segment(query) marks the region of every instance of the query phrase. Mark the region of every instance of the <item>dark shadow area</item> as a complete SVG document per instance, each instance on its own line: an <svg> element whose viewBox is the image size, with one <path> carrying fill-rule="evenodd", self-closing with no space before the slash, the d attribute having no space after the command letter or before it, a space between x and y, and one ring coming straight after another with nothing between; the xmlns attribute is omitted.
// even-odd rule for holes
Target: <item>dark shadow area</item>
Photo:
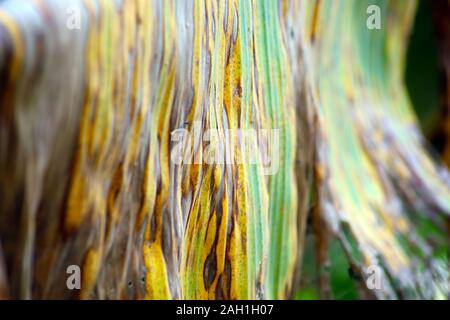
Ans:
<svg viewBox="0 0 450 320"><path fill-rule="evenodd" d="M412 103L425 134L429 137L442 119L440 119L439 101L440 89L437 44L432 17L432 10L431 1L425 0L420 0L417 14L408 50L406 73L406 82Z"/></svg>

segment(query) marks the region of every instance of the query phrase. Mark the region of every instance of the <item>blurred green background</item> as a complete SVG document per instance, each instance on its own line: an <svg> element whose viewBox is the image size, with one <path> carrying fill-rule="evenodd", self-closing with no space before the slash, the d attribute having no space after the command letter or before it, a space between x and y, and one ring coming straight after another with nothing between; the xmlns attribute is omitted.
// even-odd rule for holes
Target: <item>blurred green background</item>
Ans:
<svg viewBox="0 0 450 320"><path fill-rule="evenodd" d="M428 135L439 120L439 97L440 93L439 82L439 75L436 39L434 35L432 19L431 1L427 0L420 0L419 6L412 35L409 46L407 61L408 61L405 78L409 94L421 125L425 133Z"/></svg>
<svg viewBox="0 0 450 320"><path fill-rule="evenodd" d="M416 18L408 49L407 64L405 79L412 103L425 135L429 135L440 119L439 114L439 73L436 41L434 34L432 18L431 1L425 0L420 0ZM332 299L358 299L357 286L357 281L349 270L350 268L342 248L337 240L332 240L330 247L330 267L329 272L331 280ZM296 295L296 299L319 299L318 282L319 273L327 270L318 270L315 262L314 249L314 240L310 227L306 237L306 243L302 268L301 288ZM435 253L437 255L448 255L448 245L439 233L434 227L427 224L419 224L419 233L431 238L439 238L441 245Z"/></svg>

